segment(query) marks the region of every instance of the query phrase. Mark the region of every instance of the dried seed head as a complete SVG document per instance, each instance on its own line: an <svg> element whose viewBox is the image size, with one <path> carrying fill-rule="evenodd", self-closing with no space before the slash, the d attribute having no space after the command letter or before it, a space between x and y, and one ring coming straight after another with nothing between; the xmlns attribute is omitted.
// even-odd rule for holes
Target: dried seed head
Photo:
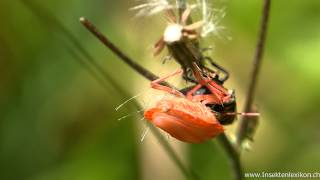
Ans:
<svg viewBox="0 0 320 180"><path fill-rule="evenodd" d="M190 4L183 0L175 0L177 1L169 0L144 0L145 3L143 3L132 8L129 10L134 10L138 11L136 16L150 16L161 12L165 12L175 10L182 8L188 10L184 12L192 11L196 11L202 15L200 20L195 19L195 21L199 21L203 22L203 26L199 30L201 37L205 37L212 34L221 38L222 37L221 33L225 28L220 25L220 21L224 18L225 14L225 10L217 8L211 8L211 6L208 2L208 0L195 0L196 4ZM182 13L182 20L186 18L184 17ZM187 25L182 22L182 25ZM228 40L231 37L227 37ZM185 14L188 15L188 13ZM173 36L176 37L178 36Z"/></svg>
<svg viewBox="0 0 320 180"><path fill-rule="evenodd" d="M182 25L176 24L171 24L167 26L164 32L164 40L165 42L171 44L169 43L173 43L181 40L183 35L182 33L183 27Z"/></svg>
<svg viewBox="0 0 320 180"><path fill-rule="evenodd" d="M202 0L199 6L200 6L202 13L202 19L204 22L201 33L201 36L204 37L212 33L218 36L219 36L220 31L224 29L224 27L220 25L220 21L225 17L226 13L224 8L220 9L214 8L214 9L208 4L207 0Z"/></svg>

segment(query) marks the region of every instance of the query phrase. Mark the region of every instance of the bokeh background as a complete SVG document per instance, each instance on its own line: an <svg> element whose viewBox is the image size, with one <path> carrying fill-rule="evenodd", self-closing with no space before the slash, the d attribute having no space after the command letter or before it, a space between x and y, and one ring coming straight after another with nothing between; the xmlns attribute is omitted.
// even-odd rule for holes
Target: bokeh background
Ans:
<svg viewBox="0 0 320 180"><path fill-rule="evenodd" d="M160 15L152 17L134 18L135 12L127 10L140 2L120 0L95 0L91 1L77 0L64 1L60 0L0 0L0 132L0 179L7 180L57 180L90 180L165 179L183 179L181 173L153 136L149 132L142 143L139 139L146 128L138 114L119 121L120 117L138 111L130 103L116 112L115 107L134 95L142 92L145 101L138 100L142 105L151 97L147 81L123 63L82 27L78 20L80 16L85 16L95 23L110 39L140 64L159 75L163 75L179 67L173 61L162 65L161 57L154 58L151 53L152 45L160 36L165 26L165 21ZM275 171L308 172L320 171L320 113L319 109L320 103L320 0L303 0L274 0L272 4L271 18L265 55L257 90L256 103L262 115L255 139L251 146L251 150L244 153L242 159L245 172L271 172ZM227 16L221 22L226 28L220 38L214 37L205 38L204 46L214 45L212 56L231 72L231 77L226 86L237 90L239 111L241 111L251 68L261 12L262 0L230 0L217 2L217 8L226 7ZM189 145L178 142L171 137L168 141L187 165L200 175L201 179L231 179L231 174L228 158L217 142ZM88 70L89 65L83 65L91 57L108 74L95 77ZM232 136L234 129L230 128L227 133ZM233 40L227 40L230 35Z"/></svg>

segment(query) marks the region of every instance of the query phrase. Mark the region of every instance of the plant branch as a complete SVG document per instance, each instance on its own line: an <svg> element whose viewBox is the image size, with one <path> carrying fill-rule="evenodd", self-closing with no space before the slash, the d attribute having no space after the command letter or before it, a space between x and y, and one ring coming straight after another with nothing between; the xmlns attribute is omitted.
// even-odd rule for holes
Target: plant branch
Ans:
<svg viewBox="0 0 320 180"><path fill-rule="evenodd" d="M268 23L270 11L271 0L264 0L263 6L262 19L261 17L260 31L256 48L253 63L253 68L250 76L251 78L249 86L246 97L244 112L251 112L252 110L252 106L254 99L255 91L262 61L263 54L264 52L265 42L267 33ZM237 135L237 146L240 147L242 142L245 138L247 134L248 128L249 128L250 118L244 116L241 120L239 124L239 127Z"/></svg>
<svg viewBox="0 0 320 180"><path fill-rule="evenodd" d="M93 35L116 55L124 62L140 74L148 79L152 81L158 79L159 77L152 73L133 61L133 60L124 53L110 41L108 40L106 36L105 36L99 31L97 29L90 21L83 17L82 18L81 16L80 21ZM163 84L167 86L171 86L169 84L164 82Z"/></svg>

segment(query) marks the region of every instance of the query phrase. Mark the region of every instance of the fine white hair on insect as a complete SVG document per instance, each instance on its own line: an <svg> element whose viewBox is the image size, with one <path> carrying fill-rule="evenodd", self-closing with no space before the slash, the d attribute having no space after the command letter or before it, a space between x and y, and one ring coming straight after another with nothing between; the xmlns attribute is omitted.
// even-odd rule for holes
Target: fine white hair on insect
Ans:
<svg viewBox="0 0 320 180"><path fill-rule="evenodd" d="M167 132L166 135L167 140L170 140L170 136Z"/></svg>
<svg viewBox="0 0 320 180"><path fill-rule="evenodd" d="M143 142L145 138L149 132L150 128L148 127L146 127L146 128L142 134L140 141L141 142Z"/></svg>
<svg viewBox="0 0 320 180"><path fill-rule="evenodd" d="M119 121L126 118L137 114L144 111L146 109L142 108L144 109L141 109L135 112L130 113L117 119Z"/></svg>
<svg viewBox="0 0 320 180"><path fill-rule="evenodd" d="M115 108L116 112L117 111L122 107L131 101L136 99L137 98L150 90L149 88L139 93L138 94L133 96L126 100Z"/></svg>
<svg viewBox="0 0 320 180"><path fill-rule="evenodd" d="M149 99L147 102L144 102L143 99L141 100L143 105L142 104L142 108L134 112L129 113L117 119L119 121L120 121L126 118L139 114L141 114L141 112L144 112L150 105L152 101L151 100L150 101L151 97L146 98ZM153 89L149 88L147 88L147 89L143 91L138 94L133 96L126 100L114 109L117 111L126 104L133 100L134 100L140 96L141 96L146 93L149 97L148 92ZM169 94L164 94L159 96L153 97L152 98L153 100L157 102L173 95ZM144 117L143 117L139 120L144 120Z"/></svg>

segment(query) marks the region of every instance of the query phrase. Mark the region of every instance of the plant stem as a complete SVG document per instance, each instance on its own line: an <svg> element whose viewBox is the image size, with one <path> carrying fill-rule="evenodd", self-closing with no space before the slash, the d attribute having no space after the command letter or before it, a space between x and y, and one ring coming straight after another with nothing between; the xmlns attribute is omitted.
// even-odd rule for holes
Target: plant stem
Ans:
<svg viewBox="0 0 320 180"><path fill-rule="evenodd" d="M158 79L159 77L152 73L133 61L133 60L124 53L118 48L110 41L108 40L106 36L105 36L99 31L97 29L90 21L83 17L82 18L81 16L80 21L93 35L116 55L124 62L140 74L146 78L152 81ZM167 83L163 83L164 85L169 86L171 86Z"/></svg>
<svg viewBox="0 0 320 180"><path fill-rule="evenodd" d="M257 84L258 77L260 70L263 55L264 51L265 43L267 32L268 23L270 11L271 0L264 0L263 6L262 19L261 17L260 31L254 57L253 64L253 68L249 78L251 78L249 86L246 97L244 112L251 112L252 110L252 106L254 99L255 91ZM238 130L237 135L237 141L236 143L238 147L240 147L242 142L245 138L246 137L250 121L250 118L243 116L243 117L240 121Z"/></svg>

